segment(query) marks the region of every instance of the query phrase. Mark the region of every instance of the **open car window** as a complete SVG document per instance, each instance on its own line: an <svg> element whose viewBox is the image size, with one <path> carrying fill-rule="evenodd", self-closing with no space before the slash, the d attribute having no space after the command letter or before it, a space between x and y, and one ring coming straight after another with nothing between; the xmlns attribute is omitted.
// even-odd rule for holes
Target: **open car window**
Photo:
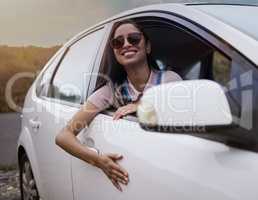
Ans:
<svg viewBox="0 0 258 200"><path fill-rule="evenodd" d="M181 76L183 80L206 79L214 80L223 86L225 86L230 77L230 73L231 61L228 57L195 34L190 31L185 27L182 27L167 20L162 18L152 17L145 17L143 18L135 18L134 20L142 26L150 39L152 52L151 51L152 58L155 62L156 66L155 67L160 70L170 70L175 72ZM112 50L107 43L99 73L107 75L109 77L117 73L112 67L115 63L114 58L110 55ZM96 90L105 84L105 80L99 76L95 89ZM116 111L112 106L104 112L111 114ZM132 114L131 117L136 117L136 114Z"/></svg>

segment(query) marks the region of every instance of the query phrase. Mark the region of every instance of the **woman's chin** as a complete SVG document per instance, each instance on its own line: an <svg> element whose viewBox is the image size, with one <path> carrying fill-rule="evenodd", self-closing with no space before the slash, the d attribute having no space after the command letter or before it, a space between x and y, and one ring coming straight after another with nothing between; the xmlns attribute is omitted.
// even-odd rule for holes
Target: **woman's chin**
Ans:
<svg viewBox="0 0 258 200"><path fill-rule="evenodd" d="M142 63L142 60L139 59L135 57L131 57L133 58L128 58L123 60L120 64L124 66L125 67L129 67L141 65L139 64Z"/></svg>
<svg viewBox="0 0 258 200"><path fill-rule="evenodd" d="M122 65L126 68L128 68L133 67L138 65L139 62L135 61L129 61L131 62L127 62Z"/></svg>

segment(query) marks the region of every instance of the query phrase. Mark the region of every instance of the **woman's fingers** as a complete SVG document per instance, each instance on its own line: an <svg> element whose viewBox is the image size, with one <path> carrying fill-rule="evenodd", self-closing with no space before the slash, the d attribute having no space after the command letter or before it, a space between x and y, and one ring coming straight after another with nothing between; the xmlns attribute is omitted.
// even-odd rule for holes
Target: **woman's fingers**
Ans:
<svg viewBox="0 0 258 200"><path fill-rule="evenodd" d="M122 114L116 113L113 118L113 120L117 120L122 117Z"/></svg>
<svg viewBox="0 0 258 200"><path fill-rule="evenodd" d="M114 115L113 118L115 120L116 120L122 117L123 116L121 111L119 110L117 110Z"/></svg>
<svg viewBox="0 0 258 200"><path fill-rule="evenodd" d="M115 179L116 178L122 181L119 181L124 184L127 184L128 182L128 177L124 175L124 174L119 171L115 169L112 169L111 171L112 177L113 175Z"/></svg>
<svg viewBox="0 0 258 200"><path fill-rule="evenodd" d="M113 117L114 120L116 120L128 114L132 113L133 112L128 109L122 109L117 111L116 111Z"/></svg>
<svg viewBox="0 0 258 200"><path fill-rule="evenodd" d="M121 166L117 163L116 163L112 166L113 168L114 169L121 173L125 176L128 177L128 174L126 170Z"/></svg>
<svg viewBox="0 0 258 200"><path fill-rule="evenodd" d="M113 163L110 168L109 172L113 175L122 179L127 183L128 181L128 174L121 166L116 163Z"/></svg>
<svg viewBox="0 0 258 200"><path fill-rule="evenodd" d="M122 115L123 113L123 115L127 115L131 113L133 113L133 111L131 110L127 110L123 111Z"/></svg>
<svg viewBox="0 0 258 200"><path fill-rule="evenodd" d="M111 171L108 171L104 173L109 177L109 179L117 180L116 181L121 183L122 184L127 185L128 184L128 180L127 182L123 176L121 179L121 176L115 175L117 174Z"/></svg>
<svg viewBox="0 0 258 200"><path fill-rule="evenodd" d="M121 192L122 192L122 188L118 182L114 179L111 177L110 178L110 179L113 185Z"/></svg>
<svg viewBox="0 0 258 200"><path fill-rule="evenodd" d="M114 161L111 165L112 169L114 169L121 173L125 176L128 177L128 174L126 170L121 166L117 163L116 164L116 160L114 160Z"/></svg>
<svg viewBox="0 0 258 200"><path fill-rule="evenodd" d="M120 175L116 175L115 171L114 173L113 171L111 177L118 182L122 184L127 185L128 183L128 182L124 176L122 174L122 177L120 173Z"/></svg>
<svg viewBox="0 0 258 200"><path fill-rule="evenodd" d="M120 182L122 184L127 185L127 183L121 178L112 173L113 172L108 171L104 171L104 172L109 179L112 180L113 180L119 183Z"/></svg>
<svg viewBox="0 0 258 200"><path fill-rule="evenodd" d="M137 108L137 104L131 103L133 104L129 104L125 106L118 108L113 117L114 120L116 120L122 117L123 116L128 115L128 114L136 112Z"/></svg>
<svg viewBox="0 0 258 200"><path fill-rule="evenodd" d="M100 162L100 167L106 175L112 182L115 187L119 190L122 191L122 189L120 185L120 183L126 185L128 184L129 180L127 171L116 162L120 160L124 157L120 154L114 154L108 153L110 154L106 154L102 155Z"/></svg>
<svg viewBox="0 0 258 200"><path fill-rule="evenodd" d="M110 163L109 172L112 176L119 177L117 178L122 179L122 182L120 183L127 184L128 182L128 174L126 170L121 166L117 163L117 161L122 159L124 157L120 154L107 154L107 155L113 162Z"/></svg>

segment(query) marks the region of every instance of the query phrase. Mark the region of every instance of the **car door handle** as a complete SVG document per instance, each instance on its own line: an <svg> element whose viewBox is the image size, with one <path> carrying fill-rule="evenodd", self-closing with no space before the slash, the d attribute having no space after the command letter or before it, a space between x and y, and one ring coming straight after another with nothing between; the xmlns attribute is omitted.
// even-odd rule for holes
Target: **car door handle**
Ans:
<svg viewBox="0 0 258 200"><path fill-rule="evenodd" d="M40 128L41 124L41 122L36 119L31 119L30 118L29 123L32 128L32 129L37 130Z"/></svg>

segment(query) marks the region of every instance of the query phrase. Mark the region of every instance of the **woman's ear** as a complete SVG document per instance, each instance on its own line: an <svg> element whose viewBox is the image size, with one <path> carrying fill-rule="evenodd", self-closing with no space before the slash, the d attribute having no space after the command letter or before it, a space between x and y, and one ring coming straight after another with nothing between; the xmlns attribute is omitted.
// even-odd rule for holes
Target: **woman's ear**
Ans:
<svg viewBox="0 0 258 200"><path fill-rule="evenodd" d="M151 52L151 45L149 41L148 41L146 45L146 50L147 54L150 54Z"/></svg>

